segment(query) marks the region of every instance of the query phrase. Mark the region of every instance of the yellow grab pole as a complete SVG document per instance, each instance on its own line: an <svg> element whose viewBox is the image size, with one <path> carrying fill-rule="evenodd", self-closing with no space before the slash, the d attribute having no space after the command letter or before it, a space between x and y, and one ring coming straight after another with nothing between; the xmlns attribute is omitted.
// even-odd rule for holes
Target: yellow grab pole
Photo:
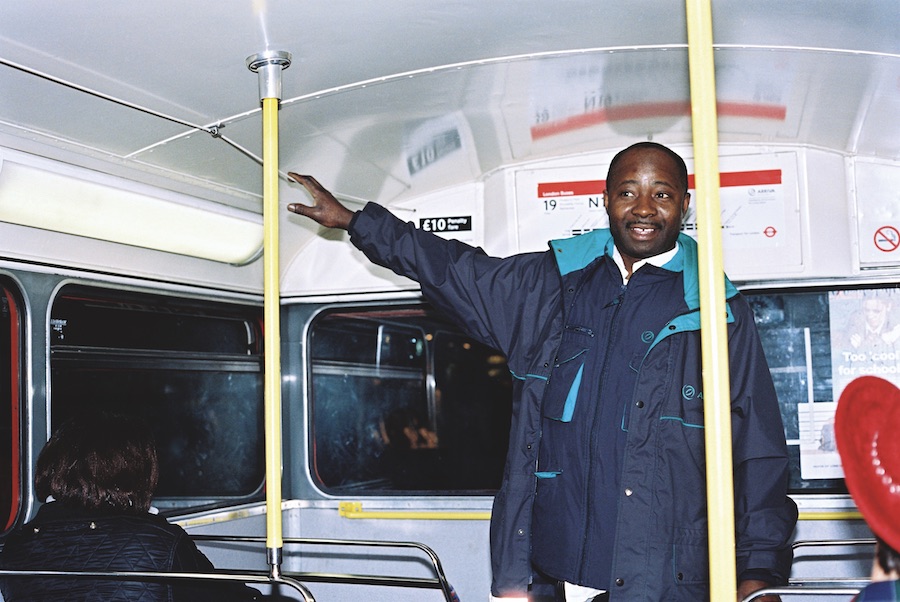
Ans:
<svg viewBox="0 0 900 602"><path fill-rule="evenodd" d="M267 559L273 578L280 578L283 546L281 505L282 501L282 431L280 341L279 219L278 178L278 111L281 94L281 70L290 65L290 54L282 51L270 51L247 58L248 67L259 74L263 119L263 166L264 288L264 317L265 333L264 346L265 368L265 457L266 467Z"/></svg>
<svg viewBox="0 0 900 602"><path fill-rule="evenodd" d="M265 379L266 486L267 524L267 549L282 548L281 483L282 456L281 451L280 317L278 203L278 98L264 98L263 103L264 219L264 269Z"/></svg>
<svg viewBox="0 0 900 602"><path fill-rule="evenodd" d="M734 502L730 412L730 390L720 216L717 117L710 0L686 0L686 7L695 170L695 187L697 212L700 284L701 328L709 535L710 600L718 601L736 600Z"/></svg>

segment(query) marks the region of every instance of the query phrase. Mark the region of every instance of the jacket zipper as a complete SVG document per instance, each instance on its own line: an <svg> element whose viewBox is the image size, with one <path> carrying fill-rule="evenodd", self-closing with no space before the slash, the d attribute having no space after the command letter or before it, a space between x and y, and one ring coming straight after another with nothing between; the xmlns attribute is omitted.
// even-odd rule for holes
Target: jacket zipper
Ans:
<svg viewBox="0 0 900 602"><path fill-rule="evenodd" d="M596 432L596 422L600 404L601 391L597 390L597 403L593 404L588 443L588 469L585 488L583 495L583 506L585 510L584 523L585 527L580 554L579 575L583 582L586 569L586 552L588 545L588 537L592 520L592 509L590 492L592 491L592 472L590 468L593 464ZM609 335L607 339L603 363L600 376L600 384L601 390L605 381L609 365L610 352L617 325L617 317L622 305L627 287L623 283L619 296L613 301L615 308L609 323Z"/></svg>

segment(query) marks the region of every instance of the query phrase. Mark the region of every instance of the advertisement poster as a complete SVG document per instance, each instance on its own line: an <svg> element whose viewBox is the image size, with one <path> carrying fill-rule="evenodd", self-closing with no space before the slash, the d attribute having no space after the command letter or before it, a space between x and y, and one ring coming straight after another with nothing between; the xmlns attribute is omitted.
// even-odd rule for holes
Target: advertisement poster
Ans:
<svg viewBox="0 0 900 602"><path fill-rule="evenodd" d="M603 192L605 188L605 180L596 180L576 179L579 173L586 173L591 170L564 169L553 174L562 176L573 175L572 179L555 178L544 180L537 179L527 184L527 201L518 203L519 244L522 251L544 250L548 240L570 237L597 229L608 227L608 218L603 202Z"/></svg>
<svg viewBox="0 0 900 602"><path fill-rule="evenodd" d="M900 385L900 311L900 292L896 289L871 289L862 291L855 290L835 291L829 293L832 368L834 400L838 400L847 384L858 376L875 375Z"/></svg>
<svg viewBox="0 0 900 602"><path fill-rule="evenodd" d="M801 475L804 479L818 479L839 478L843 476L839 457L834 442L834 416L840 396L847 385L856 378L867 375L877 376L900 385L900 293L897 289L838 290L829 293L830 343L831 347L833 402L802 403L798 405L800 433Z"/></svg>
<svg viewBox="0 0 900 602"><path fill-rule="evenodd" d="M733 276L774 264L783 269L802 264L795 156L788 152L762 156L722 157L719 195L721 213L722 243L727 270ZM548 240L571 237L595 229L608 227L608 220L603 203L604 177L608 170L608 164L523 170L516 173L516 204L519 250L523 252L544 250ZM691 202L683 227L684 233L697 238L696 195L691 165L688 161Z"/></svg>
<svg viewBox="0 0 900 602"><path fill-rule="evenodd" d="M840 458L836 448L834 432L834 417L837 404L833 402L798 403L798 409L800 444L800 460L801 478L806 479L828 479L843 478L843 473Z"/></svg>

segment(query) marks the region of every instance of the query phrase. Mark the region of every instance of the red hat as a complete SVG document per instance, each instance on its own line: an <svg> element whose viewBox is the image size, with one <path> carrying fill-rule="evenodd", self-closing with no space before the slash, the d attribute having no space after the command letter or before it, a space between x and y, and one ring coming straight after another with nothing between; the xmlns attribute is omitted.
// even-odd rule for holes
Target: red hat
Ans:
<svg viewBox="0 0 900 602"><path fill-rule="evenodd" d="M873 532L895 550L900 550L900 449L900 389L885 379L865 375L850 382L842 393L837 407L835 421L835 435L848 489L861 513Z"/></svg>

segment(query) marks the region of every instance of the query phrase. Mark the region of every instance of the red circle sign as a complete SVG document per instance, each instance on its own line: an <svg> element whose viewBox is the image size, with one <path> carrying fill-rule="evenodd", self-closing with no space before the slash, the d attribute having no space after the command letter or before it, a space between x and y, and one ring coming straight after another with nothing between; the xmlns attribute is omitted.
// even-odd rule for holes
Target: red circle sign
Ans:
<svg viewBox="0 0 900 602"><path fill-rule="evenodd" d="M900 247L900 232L894 226L882 226L876 230L874 237L874 243L877 248L884 252L891 252Z"/></svg>

